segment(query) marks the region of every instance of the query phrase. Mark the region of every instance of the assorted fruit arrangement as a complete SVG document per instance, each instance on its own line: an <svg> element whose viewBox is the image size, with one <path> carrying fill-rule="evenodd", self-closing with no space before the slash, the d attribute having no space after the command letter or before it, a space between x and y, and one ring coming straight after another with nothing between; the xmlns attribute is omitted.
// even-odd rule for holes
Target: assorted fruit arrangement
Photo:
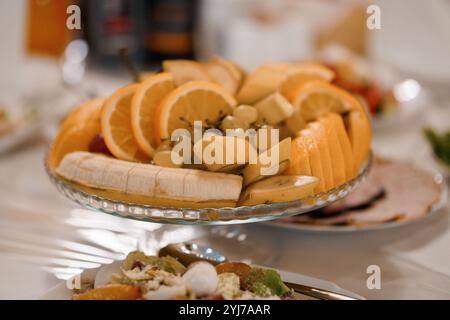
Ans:
<svg viewBox="0 0 450 320"><path fill-rule="evenodd" d="M224 262L215 266L207 262L202 261L193 263L188 266L182 264L172 256L148 256L139 251L130 252L123 262L117 262L103 267L98 271L94 280L84 282L81 289L74 292L73 299L78 300L190 300L198 299L213 300L239 300L270 299L274 300L295 298L292 290L285 285L277 271L270 269L255 267L239 262Z"/></svg>
<svg viewBox="0 0 450 320"><path fill-rule="evenodd" d="M162 72L148 75L138 82L119 89L109 97L90 101L74 109L63 122L51 147L48 160L49 167L66 182L83 191L109 199L132 203L181 208L207 208L230 207L299 200L338 187L356 176L369 154L371 139L371 126L361 102L350 93L331 83L336 76L332 70L320 64L286 63L271 63L262 65L248 74L236 63L216 57L206 62L179 60L164 61ZM171 139L176 129L183 129L192 132L197 121L203 124L203 130L214 129L218 132L212 139L224 148L219 150L226 162L218 163L175 161L173 155L178 142ZM241 157L232 151L240 138L226 135L230 130L234 132L252 130L256 133L256 145L245 138L241 141L249 150L257 153L256 161L252 161L247 153ZM193 158L201 158L197 147L208 147L211 140L191 141ZM266 159L276 152L278 156L276 163L267 163ZM273 135L262 134L273 131L279 132L279 139L272 139Z"/></svg>

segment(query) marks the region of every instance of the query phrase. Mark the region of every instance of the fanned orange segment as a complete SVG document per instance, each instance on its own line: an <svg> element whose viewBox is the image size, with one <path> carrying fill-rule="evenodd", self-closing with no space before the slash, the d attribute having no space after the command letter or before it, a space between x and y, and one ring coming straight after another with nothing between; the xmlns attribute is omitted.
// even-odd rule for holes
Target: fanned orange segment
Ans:
<svg viewBox="0 0 450 320"><path fill-rule="evenodd" d="M184 128L189 130L193 129L194 121L201 121L203 126L216 123L222 117L231 113L236 104L235 98L221 86L214 83L202 81L192 81L177 88L167 95L158 107L156 112L155 133L155 140L159 143L164 139L168 139L173 131L180 128Z"/></svg>
<svg viewBox="0 0 450 320"><path fill-rule="evenodd" d="M102 132L106 145L111 153L118 159L132 161L145 161L149 158L140 149L134 138L131 125L131 104L133 96L140 84L132 84L118 90L111 95L105 102L102 108L101 123Z"/></svg>
<svg viewBox="0 0 450 320"><path fill-rule="evenodd" d="M329 112L342 113L348 112L352 110L357 110L362 109L362 107L356 98L344 90L336 86L323 81L312 81L304 84L295 92L292 104L294 108L299 110L305 121L313 121L320 117L325 115Z"/></svg>
<svg viewBox="0 0 450 320"><path fill-rule="evenodd" d="M63 122L52 144L49 155L49 163L52 168L56 168L65 155L71 152L78 151L85 151L89 150L89 144L96 135L100 133L100 118L103 99L94 99L83 104L75 108L66 118Z"/></svg>
<svg viewBox="0 0 450 320"><path fill-rule="evenodd" d="M175 87L173 77L170 73L161 73L156 75L150 76L137 87L131 102L131 122L132 132L137 143L144 153L149 157L153 157L155 144L154 137L154 131L155 113L158 106L167 94L169 94Z"/></svg>
<svg viewBox="0 0 450 320"><path fill-rule="evenodd" d="M333 71L322 65L316 64L310 64L306 63L304 64L296 64L287 74L283 80L280 84L278 89L280 93L284 95L289 101L293 101L297 92L301 86L308 82L315 81L320 81L331 82L335 76Z"/></svg>
<svg viewBox="0 0 450 320"><path fill-rule="evenodd" d="M315 140L320 152L322 168L324 177L325 190L328 191L334 187L334 182L332 170L332 161L330 153L329 148L327 137L323 125L319 122L315 121L310 123L308 125L312 132Z"/></svg>
<svg viewBox="0 0 450 320"><path fill-rule="evenodd" d="M292 65L288 63L269 63L261 66L252 71L246 78L237 96L237 100L242 104L248 104L252 105L254 104L268 95L276 91L284 79L289 69Z"/></svg>
<svg viewBox="0 0 450 320"><path fill-rule="evenodd" d="M318 120L323 126L327 138L330 156L333 161L331 161L334 186L332 187L336 187L343 184L346 180L346 173L345 168L344 157L343 152L334 128L332 121L327 117L322 117Z"/></svg>
<svg viewBox="0 0 450 320"><path fill-rule="evenodd" d="M207 71L205 67L200 63L196 61L188 60L166 60L162 62L163 70L172 74L174 79L175 85L179 86L187 82L197 80L206 81L210 81L212 80Z"/></svg>
<svg viewBox="0 0 450 320"><path fill-rule="evenodd" d="M344 123L342 117L339 115L334 113L330 113L326 116L330 119L333 126L341 148L344 158L345 172L347 181L355 176L355 172L354 168L355 168L352 148L348 136L346 132Z"/></svg>
<svg viewBox="0 0 450 320"><path fill-rule="evenodd" d="M307 150L305 142L305 137L300 136L292 140L291 146L291 150L289 166L285 174L292 175L303 175L310 176L312 175L311 168L309 160L309 156Z"/></svg>
<svg viewBox="0 0 450 320"><path fill-rule="evenodd" d="M321 154L313 133L310 129L304 129L300 131L300 136L304 138L305 146L308 154L311 171L311 175L316 177L320 180L318 184L314 189L315 194L326 191L325 182L321 158Z"/></svg>
<svg viewBox="0 0 450 320"><path fill-rule="evenodd" d="M358 172L363 161L365 160L369 153L371 141L371 130L369 122L367 120L366 116L359 111L352 111L349 115L348 133L352 147L355 168L355 172Z"/></svg>

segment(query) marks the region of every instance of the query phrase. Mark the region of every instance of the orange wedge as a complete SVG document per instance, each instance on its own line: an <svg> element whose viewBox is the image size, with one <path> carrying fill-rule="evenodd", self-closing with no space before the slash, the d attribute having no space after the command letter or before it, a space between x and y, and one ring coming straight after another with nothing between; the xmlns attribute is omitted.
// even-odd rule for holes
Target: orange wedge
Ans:
<svg viewBox="0 0 450 320"><path fill-rule="evenodd" d="M351 144L345 129L344 123L342 118L340 115L333 113L329 113L327 116L330 120L333 126L341 148L344 158L345 172L346 180L352 179L355 175L355 169L353 154Z"/></svg>
<svg viewBox="0 0 450 320"><path fill-rule="evenodd" d="M170 138L171 133L176 129L183 128L190 130L193 128L194 121L201 121L203 127L208 124L214 124L222 117L231 113L236 104L235 98L221 86L212 82L198 81L192 81L177 88L167 95L158 107L156 112L155 121L155 140L159 144L162 140Z"/></svg>
<svg viewBox="0 0 450 320"><path fill-rule="evenodd" d="M169 73L161 73L156 75L150 76L137 87L135 92L131 101L131 124L132 132L137 143L143 152L149 157L153 157L154 151L154 118L156 110L158 106L166 95L171 92L174 88L173 76Z"/></svg>
<svg viewBox="0 0 450 320"><path fill-rule="evenodd" d="M333 71L321 65L317 64L308 64L296 64L288 73L280 84L278 89L280 93L286 97L289 101L293 101L297 92L301 86L308 82L315 81L320 81L331 82L335 76Z"/></svg>
<svg viewBox="0 0 450 320"><path fill-rule="evenodd" d="M187 82L197 80L208 81L212 80L207 71L205 67L200 63L195 61L189 60L166 60L162 63L164 71L172 73L174 80L176 86L179 86Z"/></svg>
<svg viewBox="0 0 450 320"><path fill-rule="evenodd" d="M65 155L71 152L78 151L89 151L89 145L95 136L100 133L100 118L103 99L94 99L83 104L73 110L66 118L63 122L52 144L49 155L49 163L52 168L56 168Z"/></svg>
<svg viewBox="0 0 450 320"><path fill-rule="evenodd" d="M290 152L291 150L289 166L285 174L292 175L301 175L312 176L311 169L309 160L309 156L307 150L305 142L305 137L300 136L292 140L291 147Z"/></svg>
<svg viewBox="0 0 450 320"><path fill-rule="evenodd" d="M334 85L321 81L314 81L303 84L295 93L292 103L294 108L299 110L305 121L313 121L320 117L325 115L329 112L341 113L348 112L352 110L362 110L362 106L356 98L344 90Z"/></svg>
<svg viewBox="0 0 450 320"><path fill-rule="evenodd" d="M334 182L332 170L332 161L329 148L327 137L323 125L319 122L310 122L308 125L312 132L315 140L320 152L321 162L323 171L325 188L326 192L334 187Z"/></svg>
<svg viewBox="0 0 450 320"><path fill-rule="evenodd" d="M101 123L102 132L106 145L111 153L118 159L132 161L145 161L149 158L140 149L134 138L131 125L131 104L133 96L140 84L132 84L120 89L115 92L108 98L106 100L102 108Z"/></svg>
<svg viewBox="0 0 450 320"><path fill-rule="evenodd" d="M311 171L311 175L316 177L320 179L319 183L314 189L315 194L326 191L324 177L323 171L320 151L315 139L313 132L309 129L302 129L299 134L303 137L306 149L308 154Z"/></svg>
<svg viewBox="0 0 450 320"><path fill-rule="evenodd" d="M323 126L327 138L330 155L332 162L331 161L334 186L332 187L336 187L344 183L346 180L345 162L343 152L341 147L332 122L328 117L322 117L318 120Z"/></svg>
<svg viewBox="0 0 450 320"><path fill-rule="evenodd" d="M362 163L368 155L370 149L371 135L371 130L370 125L367 120L366 116L359 111L352 111L349 115L349 119L348 134L352 147L355 168L355 172L358 172Z"/></svg>

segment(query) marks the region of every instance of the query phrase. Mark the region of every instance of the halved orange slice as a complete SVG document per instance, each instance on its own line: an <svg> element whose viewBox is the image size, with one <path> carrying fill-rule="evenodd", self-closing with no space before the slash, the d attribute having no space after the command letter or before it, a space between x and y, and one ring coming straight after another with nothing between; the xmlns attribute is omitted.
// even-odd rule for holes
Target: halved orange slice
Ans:
<svg viewBox="0 0 450 320"><path fill-rule="evenodd" d="M139 84L133 84L122 88L113 93L109 98L107 98L102 108L101 123L101 127L106 146L113 155L119 159L131 161L145 161L149 158L140 149L134 138L131 125L131 102L134 94L139 86Z"/></svg>
<svg viewBox="0 0 450 320"><path fill-rule="evenodd" d="M308 82L315 81L320 81L331 82L335 76L334 72L326 67L322 65L316 64L310 64L307 63L303 64L296 64L288 73L280 84L278 89L280 93L286 97L289 101L293 101L295 97L297 90L303 85Z"/></svg>
<svg viewBox="0 0 450 320"><path fill-rule="evenodd" d="M175 88L172 74L168 73L162 73L150 76L137 87L131 102L131 124L132 132L137 143L144 153L149 157L153 157L155 141L154 140L154 118L156 110L158 106L167 94L171 92Z"/></svg>
<svg viewBox="0 0 450 320"><path fill-rule="evenodd" d="M192 129L195 121L201 121L203 127L214 124L225 115L231 114L232 110L237 104L233 96L229 93L221 86L212 82L200 81L192 81L177 88L168 94L157 108L155 119L155 140L159 144L162 140L170 138L171 133L176 129L183 128L190 130Z"/></svg>
<svg viewBox="0 0 450 320"><path fill-rule="evenodd" d="M196 61L188 60L166 60L162 63L164 71L172 73L174 80L176 86L179 86L187 82L197 80L208 81L212 80L204 66L200 63Z"/></svg>
<svg viewBox="0 0 450 320"><path fill-rule="evenodd" d="M95 98L84 103L76 107L66 116L64 120L60 126L58 131L58 135L64 131L68 128L82 123L88 121L100 121L101 108L103 103L105 99L103 98Z"/></svg>
<svg viewBox="0 0 450 320"><path fill-rule="evenodd" d="M66 118L63 122L52 144L49 155L49 163L52 168L56 168L65 155L71 152L78 151L85 151L89 150L89 144L96 135L100 133L100 118L103 99L94 99L83 104L73 110Z"/></svg>
<svg viewBox="0 0 450 320"><path fill-rule="evenodd" d="M312 81L304 84L296 91L292 103L294 108L299 110L305 121L312 121L317 119L321 116L325 115L329 112L341 113L362 109L361 105L357 99L349 93L342 89L336 86L323 81Z"/></svg>

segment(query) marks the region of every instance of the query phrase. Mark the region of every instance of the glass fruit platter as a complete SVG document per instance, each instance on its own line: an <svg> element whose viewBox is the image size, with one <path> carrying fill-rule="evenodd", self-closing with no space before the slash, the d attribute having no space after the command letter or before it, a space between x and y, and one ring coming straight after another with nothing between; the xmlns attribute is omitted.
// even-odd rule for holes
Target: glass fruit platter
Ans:
<svg viewBox="0 0 450 320"><path fill-rule="evenodd" d="M45 159L46 171L52 182L62 194L71 200L86 208L125 218L157 223L174 224L209 225L236 224L249 223L272 220L287 216L296 215L319 209L345 197L366 178L372 166L374 154L370 153L368 158L363 164L357 176L343 184L326 192L295 201L247 206L215 208L204 208L198 209L161 207L132 203L109 199L85 192L68 183L55 174L48 164L48 159Z"/></svg>

